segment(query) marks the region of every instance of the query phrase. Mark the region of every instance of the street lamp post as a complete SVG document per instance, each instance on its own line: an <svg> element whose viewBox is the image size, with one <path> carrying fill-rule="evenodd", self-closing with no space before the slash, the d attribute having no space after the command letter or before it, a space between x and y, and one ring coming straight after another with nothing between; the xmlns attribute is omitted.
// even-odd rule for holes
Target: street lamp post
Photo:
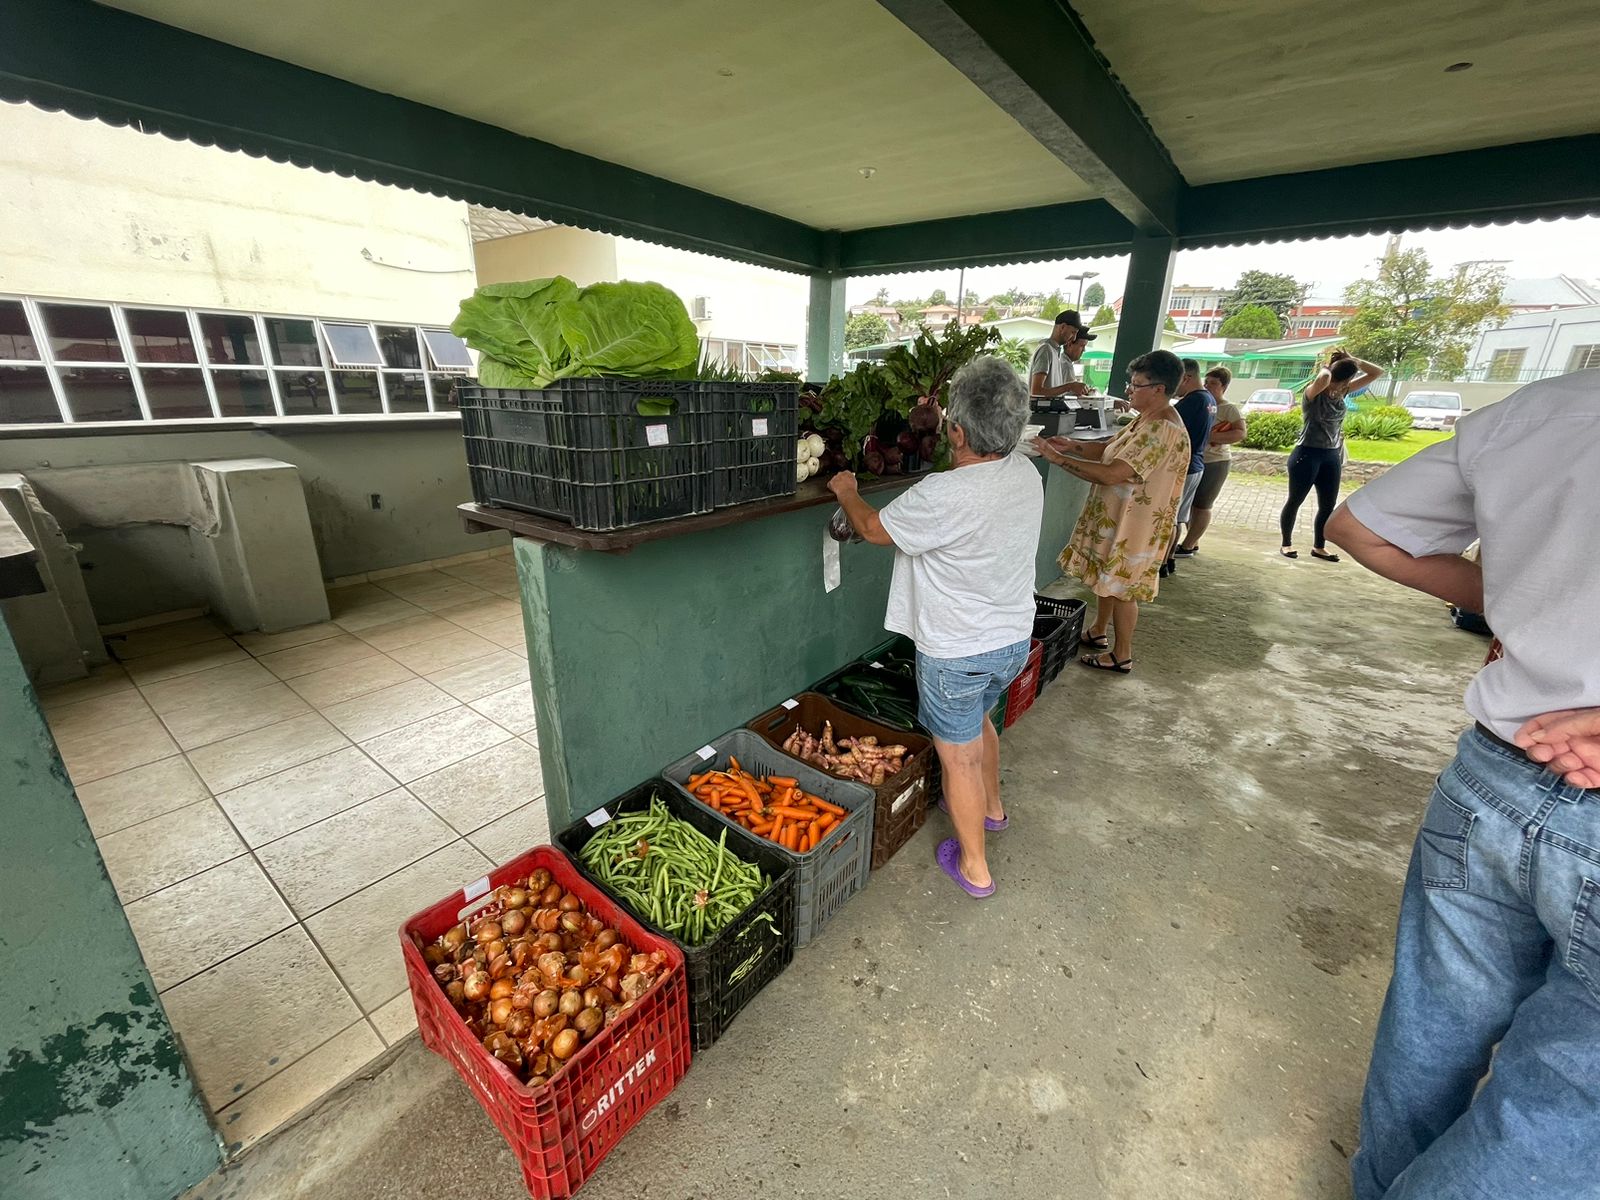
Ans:
<svg viewBox="0 0 1600 1200"><path fill-rule="evenodd" d="M1085 271L1080 273L1070 274L1063 277L1069 281L1077 281L1078 288L1076 309L1081 313L1083 291L1085 282L1098 276L1098 272L1092 271Z"/></svg>

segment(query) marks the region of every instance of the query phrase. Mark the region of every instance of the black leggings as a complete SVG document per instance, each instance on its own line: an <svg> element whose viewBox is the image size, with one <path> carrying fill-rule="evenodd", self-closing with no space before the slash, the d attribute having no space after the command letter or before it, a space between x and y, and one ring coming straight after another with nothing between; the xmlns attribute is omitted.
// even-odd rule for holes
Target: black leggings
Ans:
<svg viewBox="0 0 1600 1200"><path fill-rule="evenodd" d="M1280 520L1283 547L1292 545L1292 535L1300 507L1314 486L1317 494L1317 508L1314 525L1314 545L1317 550L1325 547L1324 532L1325 526L1337 503L1342 470L1342 455L1339 449L1301 446L1293 450L1287 461L1289 484L1287 501L1282 510Z"/></svg>

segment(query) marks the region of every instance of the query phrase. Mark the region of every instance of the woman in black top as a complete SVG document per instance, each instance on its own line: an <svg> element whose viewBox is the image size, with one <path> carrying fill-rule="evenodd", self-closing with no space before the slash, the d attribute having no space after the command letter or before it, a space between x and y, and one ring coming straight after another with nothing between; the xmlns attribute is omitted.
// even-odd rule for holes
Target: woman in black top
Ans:
<svg viewBox="0 0 1600 1200"><path fill-rule="evenodd" d="M1280 517L1282 540L1281 554L1287 558L1298 558L1292 536L1299 509L1314 486L1317 498L1312 556L1333 563L1340 558L1325 549L1324 528L1337 503L1343 460L1343 429L1346 396L1366 386L1383 374L1380 368L1336 349L1328 365L1304 389L1301 404L1304 420L1300 439L1286 462L1289 479L1288 498Z"/></svg>

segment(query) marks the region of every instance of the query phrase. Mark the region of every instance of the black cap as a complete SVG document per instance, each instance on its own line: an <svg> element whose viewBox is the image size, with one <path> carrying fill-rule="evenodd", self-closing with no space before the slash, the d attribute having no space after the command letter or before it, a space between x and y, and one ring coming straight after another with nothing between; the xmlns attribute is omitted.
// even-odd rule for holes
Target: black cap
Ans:
<svg viewBox="0 0 1600 1200"><path fill-rule="evenodd" d="M1097 335L1089 331L1088 325L1081 317L1077 310L1064 310L1055 317L1054 324L1058 325L1064 323L1071 324L1077 328L1081 337L1085 340L1095 340Z"/></svg>

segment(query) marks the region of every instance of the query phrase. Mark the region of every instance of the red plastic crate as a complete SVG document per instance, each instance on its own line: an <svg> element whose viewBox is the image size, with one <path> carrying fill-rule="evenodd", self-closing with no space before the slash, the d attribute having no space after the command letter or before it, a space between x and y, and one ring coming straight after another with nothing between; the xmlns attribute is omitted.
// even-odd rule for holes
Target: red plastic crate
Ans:
<svg viewBox="0 0 1600 1200"><path fill-rule="evenodd" d="M1009 729L1034 703L1038 695L1042 663L1043 643L1036 639L1031 641L1030 652L1022 670L1007 690L1005 697L1005 711L1004 726Z"/></svg>
<svg viewBox="0 0 1600 1200"><path fill-rule="evenodd" d="M422 1043L452 1064L516 1154L530 1195L537 1200L559 1200L572 1196L623 1136L684 1077L691 1058L684 956L669 940L653 935L584 878L557 849L537 846L463 891L455 893L406 921L399 934ZM582 1048L549 1083L531 1088L473 1038L433 977L417 945L431 943L473 909L483 906L492 890L542 867L639 952L662 951L668 967L636 1005Z"/></svg>

